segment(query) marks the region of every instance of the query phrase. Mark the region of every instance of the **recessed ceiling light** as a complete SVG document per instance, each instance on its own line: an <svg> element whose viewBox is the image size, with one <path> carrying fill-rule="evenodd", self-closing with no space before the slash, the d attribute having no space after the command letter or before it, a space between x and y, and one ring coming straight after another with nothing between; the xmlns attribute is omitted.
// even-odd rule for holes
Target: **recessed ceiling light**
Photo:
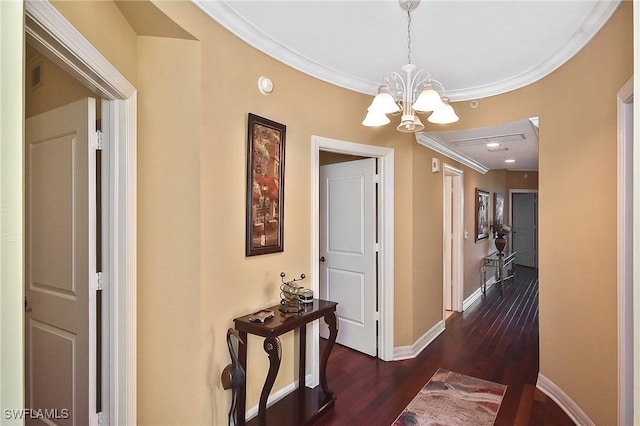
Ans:
<svg viewBox="0 0 640 426"><path fill-rule="evenodd" d="M506 158L505 163L515 163L516 160L514 159L507 159Z"/></svg>
<svg viewBox="0 0 640 426"><path fill-rule="evenodd" d="M486 147L490 148L494 148L500 146L500 143L495 142L491 142L486 144Z"/></svg>

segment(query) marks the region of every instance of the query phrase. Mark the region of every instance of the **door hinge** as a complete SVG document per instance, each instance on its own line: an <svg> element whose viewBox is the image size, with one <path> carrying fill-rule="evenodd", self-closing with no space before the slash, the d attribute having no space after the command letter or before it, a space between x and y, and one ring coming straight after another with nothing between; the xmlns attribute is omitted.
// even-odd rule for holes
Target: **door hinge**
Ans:
<svg viewBox="0 0 640 426"><path fill-rule="evenodd" d="M380 251L380 243L375 243L374 246L374 251L377 253L381 252Z"/></svg>
<svg viewBox="0 0 640 426"><path fill-rule="evenodd" d="M96 150L103 150L104 146L103 139L103 132L99 130L98 130L92 135L91 140L91 147Z"/></svg>
<svg viewBox="0 0 640 426"><path fill-rule="evenodd" d="M375 183L380 183L380 174L375 174L373 177L374 184Z"/></svg>
<svg viewBox="0 0 640 426"><path fill-rule="evenodd" d="M102 426L103 424L103 414L102 412L98 412L97 414L96 412L96 422L98 426Z"/></svg>
<svg viewBox="0 0 640 426"><path fill-rule="evenodd" d="M103 276L102 272L98 272L93 275L92 284L92 288L95 290L103 290Z"/></svg>
<svg viewBox="0 0 640 426"><path fill-rule="evenodd" d="M376 311L375 314L375 320L378 321L380 320L380 315L378 311Z"/></svg>

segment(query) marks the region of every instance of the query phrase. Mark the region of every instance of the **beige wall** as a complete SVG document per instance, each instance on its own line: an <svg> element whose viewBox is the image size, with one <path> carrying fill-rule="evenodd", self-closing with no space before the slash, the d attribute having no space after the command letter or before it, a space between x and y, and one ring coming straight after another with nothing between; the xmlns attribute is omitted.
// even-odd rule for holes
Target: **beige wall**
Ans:
<svg viewBox="0 0 640 426"><path fill-rule="evenodd" d="M507 189L524 189L531 190L538 189L538 171L507 171L506 182ZM508 194L505 194L505 202L507 202Z"/></svg>
<svg viewBox="0 0 640 426"><path fill-rule="evenodd" d="M200 185L201 123L200 82L201 54L199 42L157 37L139 36L137 42L138 135L138 383L138 419L140 424L184 424L201 422L199 414L190 410L181 410L176 407L205 407L206 392L199 363L201 346L200 277L201 264L200 217ZM181 66L167 66L166 61L168 57Z"/></svg>
<svg viewBox="0 0 640 426"><path fill-rule="evenodd" d="M94 93L78 81L57 65L44 56L34 48L27 44L27 54L25 72L25 117L28 118L87 97L97 98L96 106L99 112L100 106L99 96ZM35 87L31 85L31 71L35 66L40 66L41 83ZM97 118L101 118L98 112Z"/></svg>
<svg viewBox="0 0 640 426"><path fill-rule="evenodd" d="M616 227L617 125L616 94L633 74L632 27L632 4L624 1L609 22L591 42L569 62L542 82L547 95L541 103L540 162L540 336L540 372L556 383L580 405L596 424L617 424L617 372L617 307Z"/></svg>
<svg viewBox="0 0 640 426"><path fill-rule="evenodd" d="M539 201L540 277L540 372L556 384L572 398L596 424L617 424L616 273L616 93L633 74L632 17L631 1L622 3L615 15L584 49L556 72L531 86L499 96L481 99L479 108L473 111L464 103L457 108L461 119L457 126L481 127L536 115L540 117ZM496 184L488 174L482 177L475 175L465 176L465 215L468 211L470 193L475 186ZM466 241L465 256L471 255L471 266L465 257L466 271L476 269L475 258L484 248ZM525 186L522 175L508 173L505 188L535 189L535 184ZM465 293L476 285L465 280ZM597 202L587 202L596 196ZM467 215L466 226L471 227Z"/></svg>
<svg viewBox="0 0 640 426"><path fill-rule="evenodd" d="M94 47L135 87L136 63L136 34L112 1L59 0L50 1Z"/></svg>
<svg viewBox="0 0 640 426"><path fill-rule="evenodd" d="M278 301L278 273L311 274L310 143L312 135L395 148L395 346L410 345L442 318L442 175L430 173L430 158L437 155L415 144L413 137L395 132L394 128L368 129L359 125L371 97L351 92L308 77L251 48L227 32L189 2L159 2L154 4L198 41L179 41L137 36L111 2L64 2L55 4L139 90L139 269L138 380L139 424L225 424L231 394L220 387L219 374L229 360L224 338L233 318ZM559 71L534 85L499 96L481 99L479 107L472 110L466 102L455 106L461 119L454 128L483 127L540 115L541 371L568 392L598 424L615 424L615 279L615 233L605 226L583 231L590 223L614 223L615 182L615 93L631 74L630 4L626 3L591 45ZM244 254L246 131L248 111L287 125L285 193L285 253L246 258ZM508 194L509 177L503 170L482 175L457 165L465 170L465 227L473 236L475 187ZM471 238L465 241L465 296L479 287L479 260L491 249L489 240L477 243ZM249 406L256 403L267 364L259 339L249 339ZM275 390L292 381L295 345L289 335L284 342L283 366ZM256 90L258 76L270 76L276 88L267 98ZM114 24L107 37L92 21L97 12ZM581 200L592 198L594 192L605 198L585 212L575 210ZM595 64L609 64L607 71L592 72ZM316 94L313 107L307 107L308 93ZM587 103L587 93L604 102ZM599 264L595 273L587 266Z"/></svg>
<svg viewBox="0 0 640 426"><path fill-rule="evenodd" d="M443 250L443 171L436 173L431 172L431 158L436 157L443 161L442 157L414 142L412 146L413 156L413 189L412 193L413 225L413 292L411 302L412 314L411 324L413 328L411 344L416 341L436 324L443 319L443 280L442 276L443 264L442 256Z"/></svg>

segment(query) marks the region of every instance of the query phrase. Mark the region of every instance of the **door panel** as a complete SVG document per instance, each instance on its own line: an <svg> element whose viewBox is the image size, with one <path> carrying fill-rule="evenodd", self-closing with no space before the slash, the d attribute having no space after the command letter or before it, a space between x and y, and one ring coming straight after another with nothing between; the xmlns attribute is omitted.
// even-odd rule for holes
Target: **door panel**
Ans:
<svg viewBox="0 0 640 426"><path fill-rule="evenodd" d="M515 193L512 195L513 209L513 223L512 236L513 250L516 251L516 264L531 267L537 267L537 194L533 193Z"/></svg>
<svg viewBox="0 0 640 426"><path fill-rule="evenodd" d="M337 342L375 357L377 348L376 329L376 263L375 240L376 233L375 190L375 159L366 159L322 166L320 170L320 254L326 261L320 263L320 298L338 302L337 313L339 330ZM325 337L329 334L324 323L321 327L321 336Z"/></svg>
<svg viewBox="0 0 640 426"><path fill-rule="evenodd" d="M30 344L31 348L30 362L31 374L31 394L30 408L58 409L57 415L61 418L54 420L57 425L73 425L73 416L65 417L63 409L73 407L74 401L74 394L80 390L75 386L73 375L66 373L74 370L74 355L77 345L77 335L60 328L51 326L30 318L28 326L31 338ZM57 392L50 392L51 388L57 389Z"/></svg>
<svg viewBox="0 0 640 426"><path fill-rule="evenodd" d="M84 425L92 422L90 404L94 406L95 354L91 344L95 342L95 313L90 302L95 300L90 290L90 283L95 273L95 151L89 146L95 134L95 100L87 98L26 120L26 194L26 296L28 303L25 321L26 408L48 412L50 419L35 418L27 420L27 424Z"/></svg>
<svg viewBox="0 0 640 426"><path fill-rule="evenodd" d="M328 268L329 279L327 280L328 286L327 298L330 300L340 300L340 315L341 321L350 323L361 327L365 325L365 320L364 316L365 310L363 306L365 287L365 274Z"/></svg>

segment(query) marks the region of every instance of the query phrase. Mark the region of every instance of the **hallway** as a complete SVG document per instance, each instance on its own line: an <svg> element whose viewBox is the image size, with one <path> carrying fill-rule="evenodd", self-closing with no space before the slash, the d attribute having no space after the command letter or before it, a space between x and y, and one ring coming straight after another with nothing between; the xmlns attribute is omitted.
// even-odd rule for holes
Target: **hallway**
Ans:
<svg viewBox="0 0 640 426"><path fill-rule="evenodd" d="M496 286L491 287L484 296L463 313L455 313L447 319L445 331L415 359L396 362L385 362L336 345L331 355L327 369L329 386L337 395L336 408L317 421L314 425L390 425L439 367L445 369L507 385L508 389L497 417L495 425L573 425L572 421L556 404L535 388L538 370L538 274L535 268L518 267L515 282L507 282L502 299Z"/></svg>

